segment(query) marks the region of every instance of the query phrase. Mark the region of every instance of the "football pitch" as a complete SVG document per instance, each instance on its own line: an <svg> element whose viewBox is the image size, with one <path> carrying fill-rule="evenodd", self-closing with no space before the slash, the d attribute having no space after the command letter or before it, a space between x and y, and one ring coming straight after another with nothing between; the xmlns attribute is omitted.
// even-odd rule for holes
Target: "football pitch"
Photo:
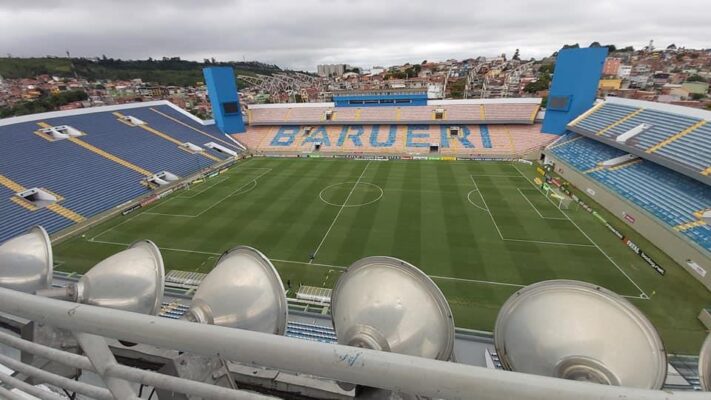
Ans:
<svg viewBox="0 0 711 400"><path fill-rule="evenodd" d="M57 270L84 272L100 261L139 239L152 239L161 249L167 270L210 272L220 254L236 245L250 245L260 250L273 261L285 284L290 283L293 292L300 284L332 288L342 271L353 262L366 256L385 255L404 259L428 273L450 301L457 327L491 331L499 308L510 295L526 285L548 279L574 279L598 284L626 297L648 316L660 333L670 353L697 354L706 333L696 315L711 301L707 290L678 265L618 220L616 226L648 252L668 272L662 277L606 229L594 216L574 204L569 210L560 210L534 185L535 168L521 163L478 161L382 161L331 159L252 158L240 162L226 172L125 216L115 217L55 246ZM597 205L597 209L609 222L616 219Z"/></svg>

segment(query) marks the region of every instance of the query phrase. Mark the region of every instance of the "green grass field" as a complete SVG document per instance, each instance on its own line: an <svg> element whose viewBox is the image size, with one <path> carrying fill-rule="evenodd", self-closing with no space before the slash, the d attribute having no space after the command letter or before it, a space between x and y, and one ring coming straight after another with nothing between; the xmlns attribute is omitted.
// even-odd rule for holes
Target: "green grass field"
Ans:
<svg viewBox="0 0 711 400"><path fill-rule="evenodd" d="M598 284L625 296L653 321L671 353L697 354L706 332L696 316L710 301L708 291L679 266L634 232L625 231L668 271L661 277L605 228L595 217L577 206L565 211L558 210L532 183L536 168L519 163L452 161L375 161L332 159L281 159L257 158L241 162L227 172L126 216L116 217L54 247L59 270L82 272L138 239L151 239L160 247L168 270L209 272L221 253L236 245L250 245L264 252L273 261L285 283L332 287L345 267L363 257L377 255L393 256L409 261L431 276L449 299L457 327L492 330L499 307L510 295L523 286L547 279L576 279ZM611 222L615 218L605 212L601 213ZM308 262L313 252L316 260Z"/></svg>

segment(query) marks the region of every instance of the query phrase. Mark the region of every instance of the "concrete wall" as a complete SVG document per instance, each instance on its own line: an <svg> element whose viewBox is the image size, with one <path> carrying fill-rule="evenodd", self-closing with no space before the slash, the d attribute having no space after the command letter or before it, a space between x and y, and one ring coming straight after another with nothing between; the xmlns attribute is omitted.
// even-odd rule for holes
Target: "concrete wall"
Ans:
<svg viewBox="0 0 711 400"><path fill-rule="evenodd" d="M545 152L547 160L555 162L555 172L565 179L623 221L627 225L641 234L685 269L711 291L711 259L705 250L688 240L680 233L673 231L666 225L640 208L615 194L604 186L587 177L576 169L557 158L548 151ZM686 263L690 258L707 271L706 275L702 276ZM630 217L635 221L631 222Z"/></svg>

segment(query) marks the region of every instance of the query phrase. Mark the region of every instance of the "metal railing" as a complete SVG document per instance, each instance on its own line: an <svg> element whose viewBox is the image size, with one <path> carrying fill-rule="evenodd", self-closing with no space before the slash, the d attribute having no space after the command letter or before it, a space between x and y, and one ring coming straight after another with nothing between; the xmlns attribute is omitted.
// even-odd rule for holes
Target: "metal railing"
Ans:
<svg viewBox="0 0 711 400"><path fill-rule="evenodd" d="M115 359L104 338L111 338L243 363L305 374L398 392L447 399L544 399L609 400L622 398L647 400L678 399L684 400L709 399L709 393L656 391L601 385L485 368L346 346L313 342L279 336L158 317L62 301L0 288L0 312L70 331L77 339L85 355L78 355L22 339L10 334L0 332L0 343L74 368L97 373L104 381L106 389L72 380L1 355L0 363L43 382L97 399L136 399L128 383L138 383L178 393L212 399L269 398L253 392L247 392L121 365ZM44 392L14 377L0 374L0 379L6 386L18 388L43 400L60 398L52 393ZM0 386L0 397L11 399L19 398Z"/></svg>

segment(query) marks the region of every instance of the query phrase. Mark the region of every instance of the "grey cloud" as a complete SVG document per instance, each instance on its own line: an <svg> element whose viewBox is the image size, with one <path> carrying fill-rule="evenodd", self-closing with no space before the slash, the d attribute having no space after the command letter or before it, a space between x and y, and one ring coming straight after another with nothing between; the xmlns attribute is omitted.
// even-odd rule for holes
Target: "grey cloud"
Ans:
<svg viewBox="0 0 711 400"><path fill-rule="evenodd" d="M659 0L599 0L594 2L577 0L502 1L326 0L281 1L273 0L206 0L198 1L182 0L156 1L134 0L111 1L35 0L31 1L0 1L0 52L21 56L61 55L67 50L78 56L94 56L105 54L112 57L135 58L178 56L189 59L215 57L221 60L259 60L293 68L314 70L317 63L342 62L364 66L456 58L510 54L519 47L523 58L547 56L568 42L586 45L593 41L640 47L653 38L660 47L671 43L698 48L711 47L711 31L707 26L707 0L680 0L673 3Z"/></svg>

